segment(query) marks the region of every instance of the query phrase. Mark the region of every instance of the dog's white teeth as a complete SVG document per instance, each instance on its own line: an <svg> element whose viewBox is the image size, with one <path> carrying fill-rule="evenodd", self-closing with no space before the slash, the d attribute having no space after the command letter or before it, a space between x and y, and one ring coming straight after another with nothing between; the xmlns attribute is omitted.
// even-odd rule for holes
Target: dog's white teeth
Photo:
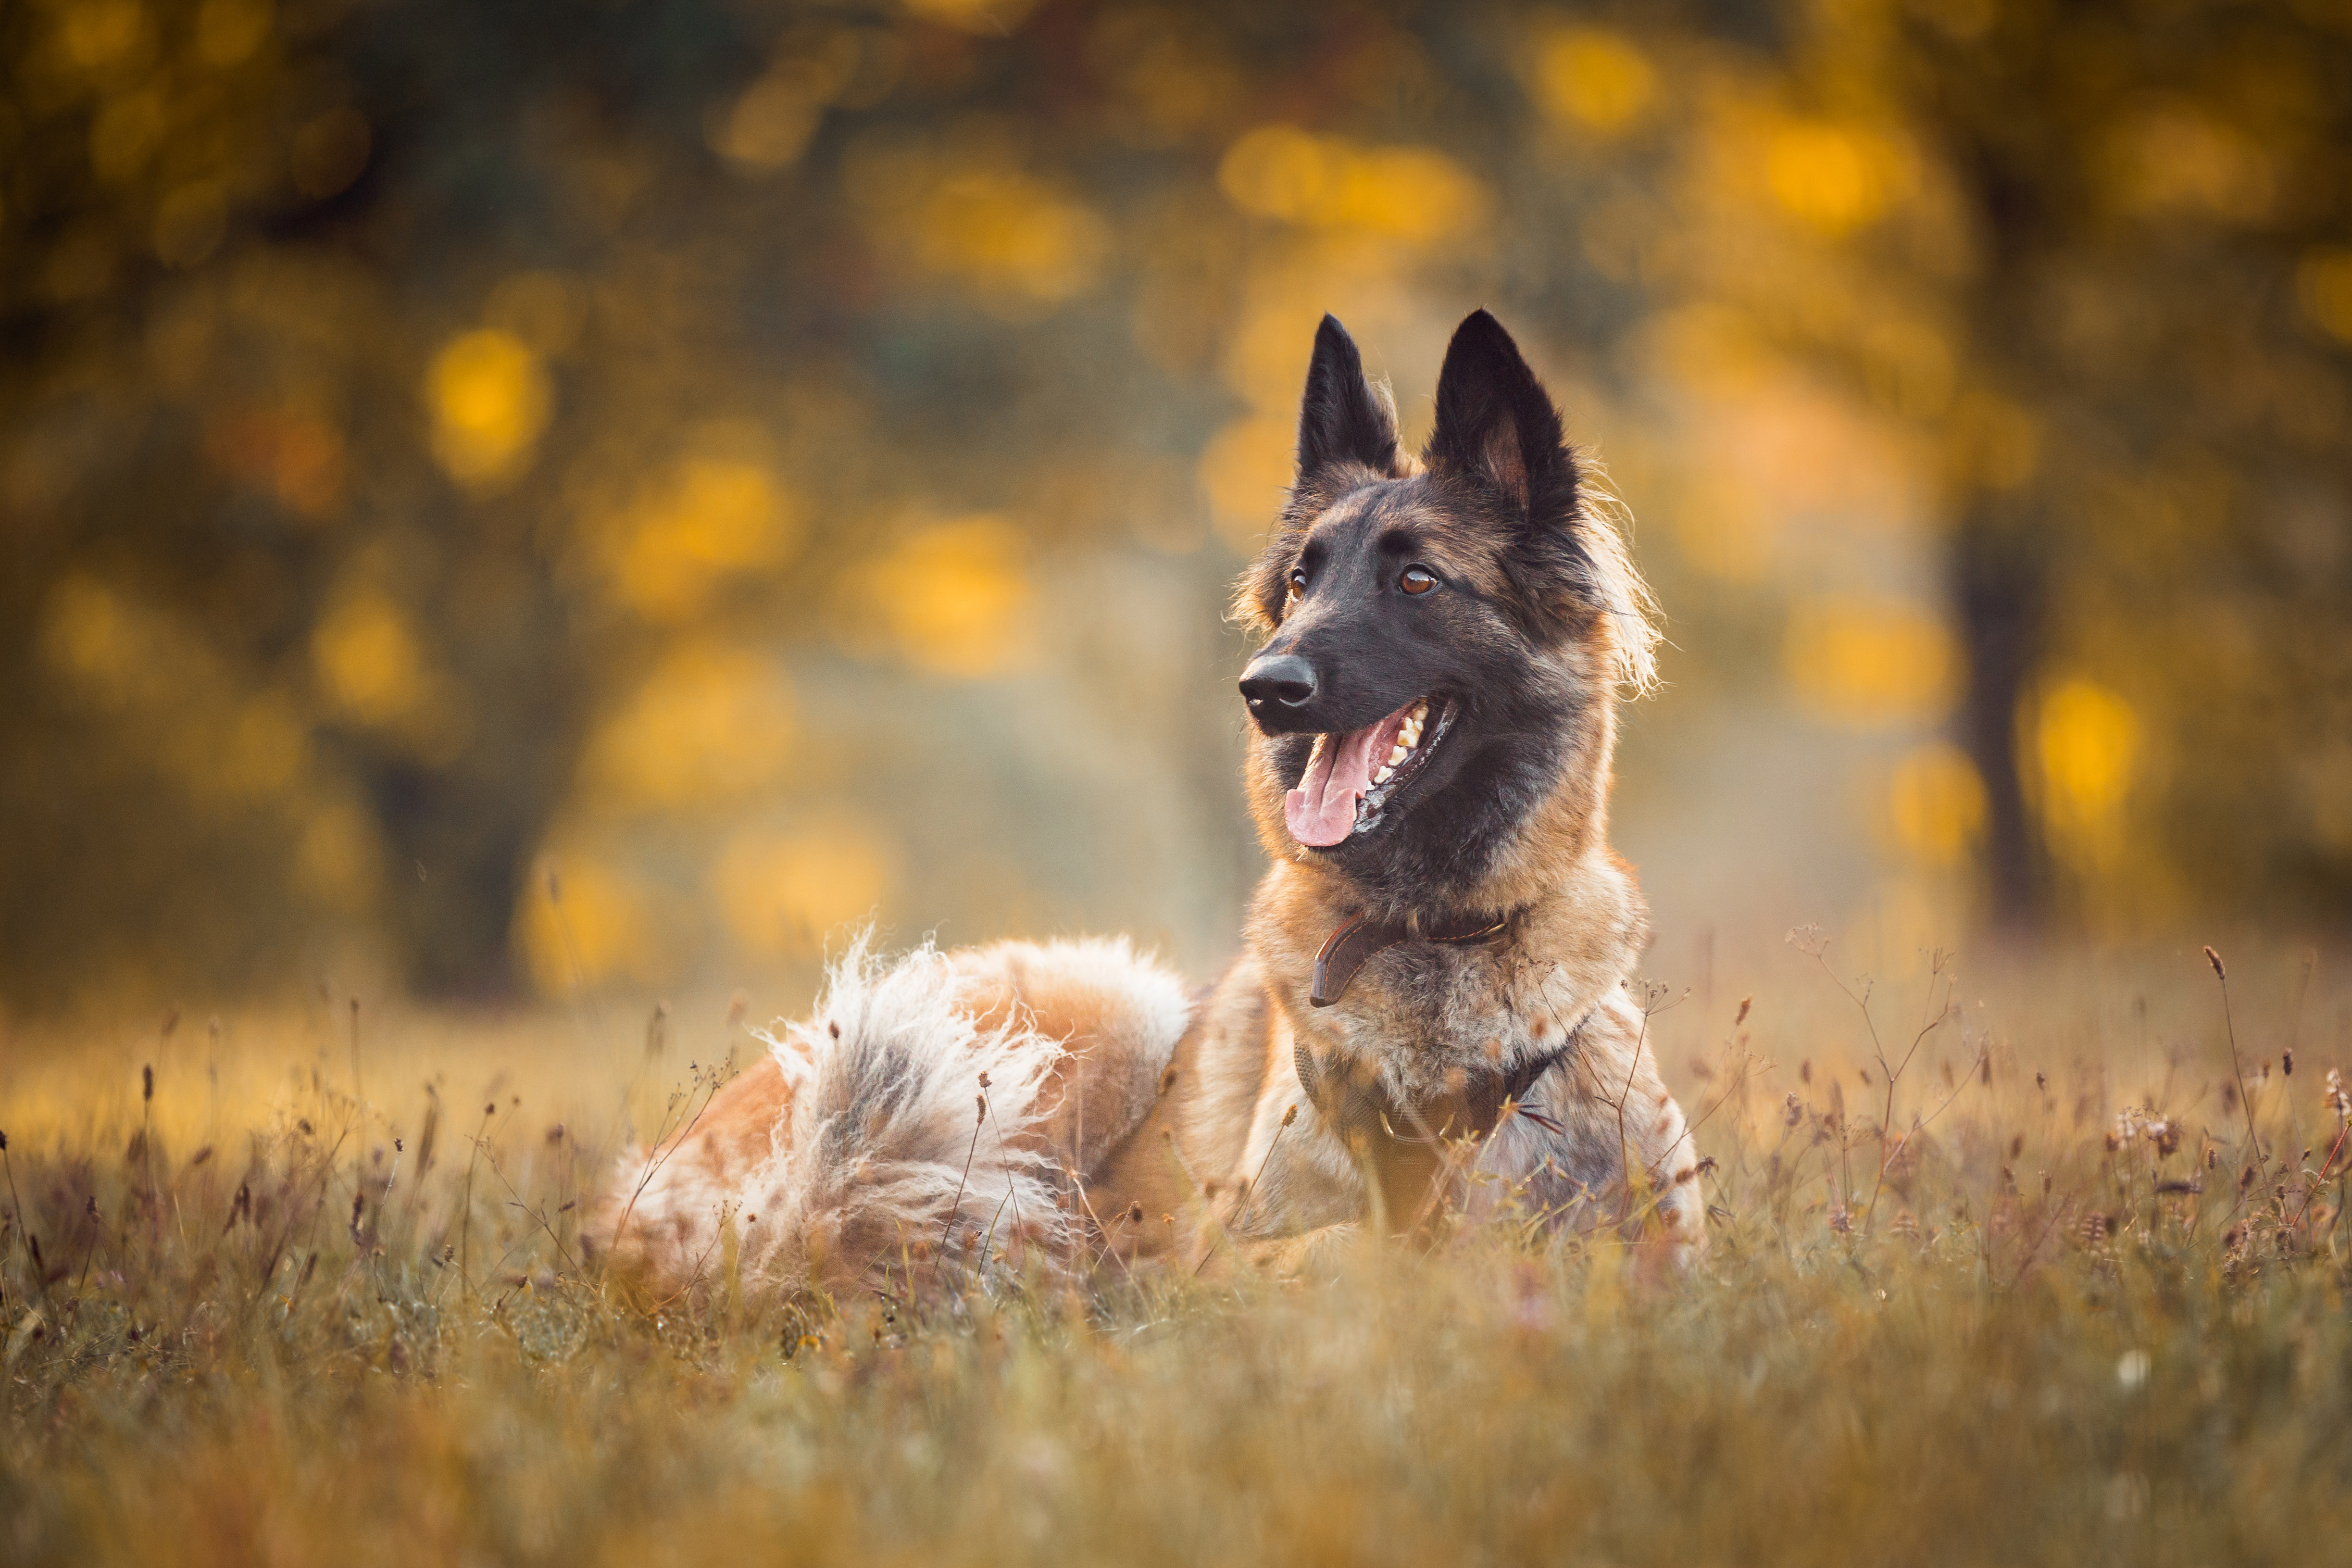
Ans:
<svg viewBox="0 0 2352 1568"><path fill-rule="evenodd" d="M1401 742L1393 746L1386 763L1391 768L1404 760L1410 754L1410 747Z"/></svg>
<svg viewBox="0 0 2352 1568"><path fill-rule="evenodd" d="M1422 731L1418 721L1410 721L1402 728L1400 739L1409 747L1417 746L1421 738Z"/></svg>
<svg viewBox="0 0 2352 1568"><path fill-rule="evenodd" d="M1382 766L1375 775L1373 781L1375 785L1382 784L1388 781L1393 775L1395 768L1391 766Z"/></svg>

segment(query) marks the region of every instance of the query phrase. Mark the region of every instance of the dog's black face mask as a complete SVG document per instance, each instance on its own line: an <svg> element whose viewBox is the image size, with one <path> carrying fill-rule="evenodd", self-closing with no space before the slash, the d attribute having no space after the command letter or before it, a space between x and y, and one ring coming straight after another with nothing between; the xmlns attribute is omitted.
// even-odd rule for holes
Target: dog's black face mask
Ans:
<svg viewBox="0 0 2352 1568"><path fill-rule="evenodd" d="M1283 528L1243 585L1244 606L1272 631L1239 685L1263 741L1256 750L1260 790L1280 790L1283 827L1293 842L1345 872L1376 899L1402 908L1442 903L1478 883L1514 829L1555 791L1593 691L1578 644L1593 622L1589 563L1578 541L1578 475L1554 408L1502 327L1482 310L1464 322L1450 346L1438 388L1436 426L1420 472L1398 456L1392 413L1365 380L1354 343L1328 316L1318 333L1301 420L1299 475Z"/></svg>

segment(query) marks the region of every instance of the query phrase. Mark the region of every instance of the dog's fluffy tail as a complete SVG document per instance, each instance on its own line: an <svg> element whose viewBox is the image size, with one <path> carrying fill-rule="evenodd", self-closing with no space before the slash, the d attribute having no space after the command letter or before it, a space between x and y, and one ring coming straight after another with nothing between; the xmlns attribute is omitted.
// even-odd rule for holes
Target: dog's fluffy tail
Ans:
<svg viewBox="0 0 2352 1568"><path fill-rule="evenodd" d="M615 1265L680 1289L712 1281L726 1265L724 1233L732 1225L741 1277L777 1285L843 1288L940 1254L977 1263L986 1251L1044 1248L1057 1257L1069 1246L1069 1216L1056 1206L1055 1167L1043 1125L1051 1107L1044 1092L1064 1051L1018 1010L992 1029L977 1024L968 1005L971 982L929 945L892 961L877 957L862 936L832 965L814 1016L763 1036L771 1053L715 1098L702 1117L667 1145L625 1155L594 1228Z"/></svg>

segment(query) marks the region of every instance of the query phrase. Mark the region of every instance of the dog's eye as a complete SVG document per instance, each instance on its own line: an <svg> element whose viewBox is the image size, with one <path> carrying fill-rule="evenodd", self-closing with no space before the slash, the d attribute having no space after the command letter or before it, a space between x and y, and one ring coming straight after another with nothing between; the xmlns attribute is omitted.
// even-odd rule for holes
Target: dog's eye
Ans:
<svg viewBox="0 0 2352 1568"><path fill-rule="evenodd" d="M1412 595L1423 594L1439 585L1439 579L1426 568L1416 564L1406 568L1400 577L1399 585L1403 592Z"/></svg>
<svg viewBox="0 0 2352 1568"><path fill-rule="evenodd" d="M1296 598L1301 595L1306 590L1307 580L1303 569L1294 568L1288 575L1288 597Z"/></svg>

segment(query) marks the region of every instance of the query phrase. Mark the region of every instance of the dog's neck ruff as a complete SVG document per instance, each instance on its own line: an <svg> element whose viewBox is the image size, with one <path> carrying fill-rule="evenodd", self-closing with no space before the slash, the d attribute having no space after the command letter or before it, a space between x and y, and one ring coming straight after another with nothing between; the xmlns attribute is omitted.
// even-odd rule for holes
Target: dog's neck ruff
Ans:
<svg viewBox="0 0 2352 1568"><path fill-rule="evenodd" d="M1477 915L1433 929L1415 930L1403 922L1376 921L1366 914L1348 919L1333 931L1316 957L1308 1001L1318 1009L1338 1003L1365 963L1377 953L1407 941L1418 940L1450 946L1481 945L1505 933L1509 924L1509 916Z"/></svg>
<svg viewBox="0 0 2352 1568"><path fill-rule="evenodd" d="M1463 1121L1433 1127L1423 1105L1396 1102L1376 1080L1366 1082L1360 1073L1344 1070L1328 1074L1319 1070L1312 1052L1303 1040L1294 1043L1294 1066L1302 1092L1344 1142L1362 1138L1396 1144L1432 1145L1447 1136L1486 1137L1500 1124L1506 1106L1517 1107L1517 1113L1557 1134L1564 1129L1550 1117L1526 1108L1524 1100L1534 1084L1577 1049L1582 1030L1592 1016L1590 1012L1565 1034L1560 1046L1522 1062L1508 1072L1481 1073L1465 1085L1457 1102Z"/></svg>

